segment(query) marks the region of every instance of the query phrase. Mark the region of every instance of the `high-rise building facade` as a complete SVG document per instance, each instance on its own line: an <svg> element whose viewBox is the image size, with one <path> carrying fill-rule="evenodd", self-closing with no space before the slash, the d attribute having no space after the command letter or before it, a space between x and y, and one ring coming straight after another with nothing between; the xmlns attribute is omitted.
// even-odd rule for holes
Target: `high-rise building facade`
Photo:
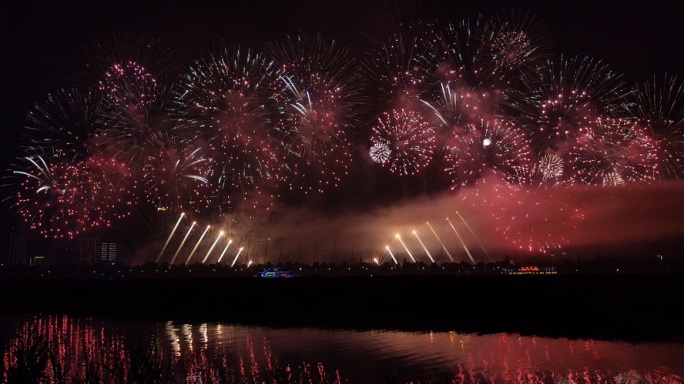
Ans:
<svg viewBox="0 0 684 384"><path fill-rule="evenodd" d="M116 262L119 258L119 253L118 255L119 249L117 242L106 242L102 241L100 249L100 261L111 262Z"/></svg>

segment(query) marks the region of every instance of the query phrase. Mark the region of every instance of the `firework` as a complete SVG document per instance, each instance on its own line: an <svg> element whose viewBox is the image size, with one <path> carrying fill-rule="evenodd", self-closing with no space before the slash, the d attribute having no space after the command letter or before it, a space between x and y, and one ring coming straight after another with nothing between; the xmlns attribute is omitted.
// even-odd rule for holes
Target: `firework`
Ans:
<svg viewBox="0 0 684 384"><path fill-rule="evenodd" d="M104 73L104 79L99 82L99 89L104 95L106 99L122 110L130 110L131 114L144 113L153 105L157 97L157 84L156 80L144 67L133 61L129 61L121 63L115 63Z"/></svg>
<svg viewBox="0 0 684 384"><path fill-rule="evenodd" d="M506 74L513 74L523 72L535 67L539 60L548 56L549 41L548 43L549 28L541 19L532 14L513 11L500 17L493 19L491 23L492 34L486 42L490 59L496 65L496 72Z"/></svg>
<svg viewBox="0 0 684 384"><path fill-rule="evenodd" d="M454 184L465 186L490 173L496 173L503 179L512 184L518 184L522 182L523 178L533 167L533 159L531 149L524 131L508 121L497 119L490 121L481 120L479 124L470 124L465 127L454 132L453 144L447 150L445 171L451 176Z"/></svg>
<svg viewBox="0 0 684 384"><path fill-rule="evenodd" d="M148 160L142 174L140 187L144 192L148 201L156 206L165 208L172 211L177 210L197 213L206 210L215 200L218 193L216 186L206 178L210 168L210 161L201 156L199 149L185 150L170 147L159 151L156 155Z"/></svg>
<svg viewBox="0 0 684 384"><path fill-rule="evenodd" d="M624 180L620 174L616 172L609 172L603 175L603 185L606 186L621 186L625 184Z"/></svg>
<svg viewBox="0 0 684 384"><path fill-rule="evenodd" d="M536 41L525 29L526 25L518 20L496 20L478 15L455 23L450 23L440 30L437 42L440 58L437 74L440 80L469 91L475 90L484 96L489 105L495 106L500 102L502 90L510 86L522 68L531 63L538 57L534 54L537 48Z"/></svg>
<svg viewBox="0 0 684 384"><path fill-rule="evenodd" d="M59 153L62 157L74 160L85 160L94 150L92 137L101 129L100 118L102 111L102 99L93 91L81 91L77 89L65 89L52 93L50 93L44 101L35 105L26 116L26 123L24 127L24 142L23 149L28 153L40 155L48 155L52 153Z"/></svg>
<svg viewBox="0 0 684 384"><path fill-rule="evenodd" d="M347 50L339 47L335 42L326 42L319 36L300 35L269 45L269 52L280 70L271 84L272 92L270 103L273 109L272 134L275 138L289 171L286 179L287 189L291 191L312 192L323 192L338 187L343 176L347 174L351 156L350 141L359 111L359 89L354 60L349 55Z"/></svg>
<svg viewBox="0 0 684 384"><path fill-rule="evenodd" d="M664 177L680 179L684 174L684 170L682 166L682 159L684 155L684 83L678 80L676 76L665 75L661 81L654 77L642 85L635 85L631 94L632 102L627 104L629 116L638 121L641 126L648 127L659 148L659 156Z"/></svg>
<svg viewBox="0 0 684 384"><path fill-rule="evenodd" d="M92 158L85 161L74 162L56 157L46 159L41 156L28 156L20 159L24 163L12 172L18 179L19 188L14 205L25 222L29 224L31 229L48 238L73 238L81 234L111 226L113 222L129 215L136 204L129 184L131 175L126 166L113 159Z"/></svg>
<svg viewBox="0 0 684 384"><path fill-rule="evenodd" d="M158 40L139 34L115 33L111 38L94 42L90 48L85 51L85 57L78 60L80 65L84 65L78 73L79 82L98 89L104 102L101 109L98 123L102 126L95 143L110 156L115 156L136 171L145 166L145 160L151 156L155 156L161 143L169 136L171 126L167 119L167 108L173 94L173 73L177 70L178 65L172 52L162 47Z"/></svg>
<svg viewBox="0 0 684 384"><path fill-rule="evenodd" d="M546 153L540 158L537 168L542 177L543 182L559 179L563 175L564 167L564 163L562 158L557 155L553 153Z"/></svg>
<svg viewBox="0 0 684 384"><path fill-rule="evenodd" d="M263 179L273 179L278 177L280 167L268 136L268 122L264 99L268 97L267 84L275 70L273 63L262 56L248 49L225 47L216 54L211 54L209 59L197 61L191 66L181 83L172 113L178 124L174 130L187 144L200 147L204 156L212 159L211 173L223 192L229 194L239 190L256 188Z"/></svg>
<svg viewBox="0 0 684 384"><path fill-rule="evenodd" d="M436 119L434 123L439 129L438 140L442 143L440 146L446 145L444 142L449 140L448 136L459 127L469 123L474 123L481 119L482 115L482 111L486 111L486 107L483 107L482 102L477 92L457 88L457 86L446 83L441 83L439 95L435 101L421 100L423 104L427 106Z"/></svg>
<svg viewBox="0 0 684 384"><path fill-rule="evenodd" d="M369 151L369 155L372 161L379 164L385 164L389 161L392 151L387 143L383 141L377 142L372 145Z"/></svg>
<svg viewBox="0 0 684 384"><path fill-rule="evenodd" d="M364 75L373 82L373 89L380 92L379 97L384 100L393 108L409 108L411 102L417 101L420 96L431 88L437 81L436 74L437 70L438 46L437 41L438 37L435 24L431 23L414 22L402 25L399 32L395 33L388 42L375 49L370 51L363 62Z"/></svg>
<svg viewBox="0 0 684 384"><path fill-rule="evenodd" d="M548 150L557 151L567 142L571 141L581 128L597 118L616 116L623 104L627 93L620 76L614 72L603 62L586 57L574 57L569 59L563 58L557 63L549 61L527 77L522 87L510 90L507 94L508 104L519 123L531 132L533 144L537 153L542 153Z"/></svg>
<svg viewBox="0 0 684 384"><path fill-rule="evenodd" d="M637 182L651 181L659 178L659 165L658 148L654 139L645 130L634 123L621 119L606 119L596 120L577 141L570 152L572 161L573 177L579 182L585 184L597 184L612 185L619 175L623 183L626 181ZM609 173L611 181L601 180Z"/></svg>
<svg viewBox="0 0 684 384"><path fill-rule="evenodd" d="M435 147L435 137L433 127L427 122L423 120L418 113L401 109L403 110L393 110L391 114L384 112L373 129L373 133L371 137L371 147L389 149L384 152L387 156L387 160L380 164L388 169L393 173L401 175L413 175L419 173L431 160Z"/></svg>
<svg viewBox="0 0 684 384"><path fill-rule="evenodd" d="M578 227L585 218L582 209L583 201L578 201L571 193L570 183L560 184L531 184L526 181L518 184L501 182L500 178L482 178L469 187L461 190L459 195L464 202L488 212L495 223L493 229L502 236L502 240L509 243L513 248L525 253L546 254L556 251L569 244ZM482 244L478 241L484 253L489 256ZM566 188L557 188L563 184ZM600 182L598 176L595 182ZM471 232L476 240L477 236ZM465 221L466 227L470 227Z"/></svg>
<svg viewBox="0 0 684 384"><path fill-rule="evenodd" d="M151 95L147 92L164 83L172 81L180 67L180 63L175 54L158 39L138 32L125 32L119 31L107 36L99 36L83 49L76 61L77 66L73 80L79 88L84 85L88 87L100 85L105 90L113 91L119 96L124 96L124 99L116 97L112 100L124 100L129 97L129 101L140 102L139 106L144 107L147 98L138 96ZM127 91L136 91L126 96ZM154 74L152 79L147 74Z"/></svg>
<svg viewBox="0 0 684 384"><path fill-rule="evenodd" d="M164 89L160 91L159 96L147 110L143 111L132 109L120 108L111 102L106 100L101 117L103 127L93 142L100 150L129 164L138 172L147 165L147 160L153 157L170 142L179 141L172 134L171 129L172 125L168 118L167 111L167 106L172 94L172 89Z"/></svg>
<svg viewBox="0 0 684 384"><path fill-rule="evenodd" d="M274 217L274 207L334 202L326 207L339 207L349 197L362 204L375 190L392 199L408 196L407 184L433 194L458 188L460 198L491 214L492 229L514 247L527 252L547 253L571 243L573 231L583 218L581 202L571 202L570 188L622 188L684 175L684 84L672 75L652 79L627 91L620 76L599 60L577 57L548 60L544 28L537 18L515 12L498 18L477 16L446 24L419 21L401 22L380 45L356 57L337 42L302 33L266 45L264 54L245 47L225 46L195 60L177 77L172 53L146 37L115 35L111 43L98 45L82 63L87 87L54 91L28 111L20 149L24 151L10 175L18 192L11 197L20 217L44 237L71 238L109 226L132 213L139 197L163 210L220 218L244 242ZM195 235L189 250L182 249L192 227L171 260L183 252L186 265L203 245L203 263L209 260L222 235L209 242L208 229ZM430 260L429 243L415 233L415 243L401 244L413 260L409 247L421 245ZM160 261L180 223L180 218L157 256ZM468 234L451 225L465 248ZM379 176L400 181L403 188L394 188ZM488 255L463 216L463 224ZM380 264L383 255L371 252ZM429 227L444 251L445 245Z"/></svg>

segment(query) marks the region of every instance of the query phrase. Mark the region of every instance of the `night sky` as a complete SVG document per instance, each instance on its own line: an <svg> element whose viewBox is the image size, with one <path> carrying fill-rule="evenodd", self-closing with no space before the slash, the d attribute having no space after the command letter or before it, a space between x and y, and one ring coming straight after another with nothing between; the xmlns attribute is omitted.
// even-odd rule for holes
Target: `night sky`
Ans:
<svg viewBox="0 0 684 384"><path fill-rule="evenodd" d="M1 142L3 166L8 164L20 153L17 149L26 113L49 92L73 85L73 77L94 41L106 39L116 32L139 33L158 38L181 58L194 56L214 43L225 41L260 49L268 42L283 38L286 33L318 32L356 50L363 50L372 38L382 39L383 26L392 20L410 20L412 15L425 20L436 17L442 21L456 20L480 12L489 15L498 15L515 10L534 14L546 24L552 52L557 55L586 55L605 61L629 83L642 83L649 77L667 74L684 76L684 13L676 1L625 2L621 1L488 1L466 2L454 1L394 2L337 0L329 1L206 1L192 2L170 1L40 1L12 2L3 6L0 16L0 40L2 56L0 63L0 121L6 137ZM646 194L655 212L663 211L668 199L681 200L682 186L670 185L668 192L650 191ZM684 212L680 204L676 204L670 218L663 218L662 223L677 222ZM14 219L14 212L3 215L3 234ZM668 237L679 237L684 231L678 223L675 229L666 231ZM628 203L632 197L620 195L616 201ZM343 223L327 223L333 231ZM659 234L654 230L648 239L655 239ZM600 227L602 223L596 220L590 226ZM622 231L625 240L631 236ZM2 209L9 211L6 202ZM651 222L661 222L658 217Z"/></svg>

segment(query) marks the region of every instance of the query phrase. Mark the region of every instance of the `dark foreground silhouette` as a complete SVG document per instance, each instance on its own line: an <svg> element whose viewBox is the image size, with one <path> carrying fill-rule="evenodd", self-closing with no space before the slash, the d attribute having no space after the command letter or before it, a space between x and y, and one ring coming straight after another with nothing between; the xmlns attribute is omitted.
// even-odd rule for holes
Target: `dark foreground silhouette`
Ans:
<svg viewBox="0 0 684 384"><path fill-rule="evenodd" d="M684 299L679 293L683 280L681 275L593 275L499 276L394 276L300 277L288 279L263 279L254 277L102 280L88 279L0 279L0 305L5 313L63 313L75 315L134 319L232 322L269 326L407 330L412 331L451 331L474 333L492 333L505 332L554 337L585 338L634 341L684 340Z"/></svg>

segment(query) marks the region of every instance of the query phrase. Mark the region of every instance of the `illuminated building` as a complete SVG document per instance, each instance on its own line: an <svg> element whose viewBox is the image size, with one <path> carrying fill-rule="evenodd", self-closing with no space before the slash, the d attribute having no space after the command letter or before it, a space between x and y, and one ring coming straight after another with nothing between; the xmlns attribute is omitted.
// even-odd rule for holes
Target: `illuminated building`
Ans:
<svg viewBox="0 0 684 384"><path fill-rule="evenodd" d="M119 248L117 242L102 242L100 248L100 261L115 262L119 259Z"/></svg>

